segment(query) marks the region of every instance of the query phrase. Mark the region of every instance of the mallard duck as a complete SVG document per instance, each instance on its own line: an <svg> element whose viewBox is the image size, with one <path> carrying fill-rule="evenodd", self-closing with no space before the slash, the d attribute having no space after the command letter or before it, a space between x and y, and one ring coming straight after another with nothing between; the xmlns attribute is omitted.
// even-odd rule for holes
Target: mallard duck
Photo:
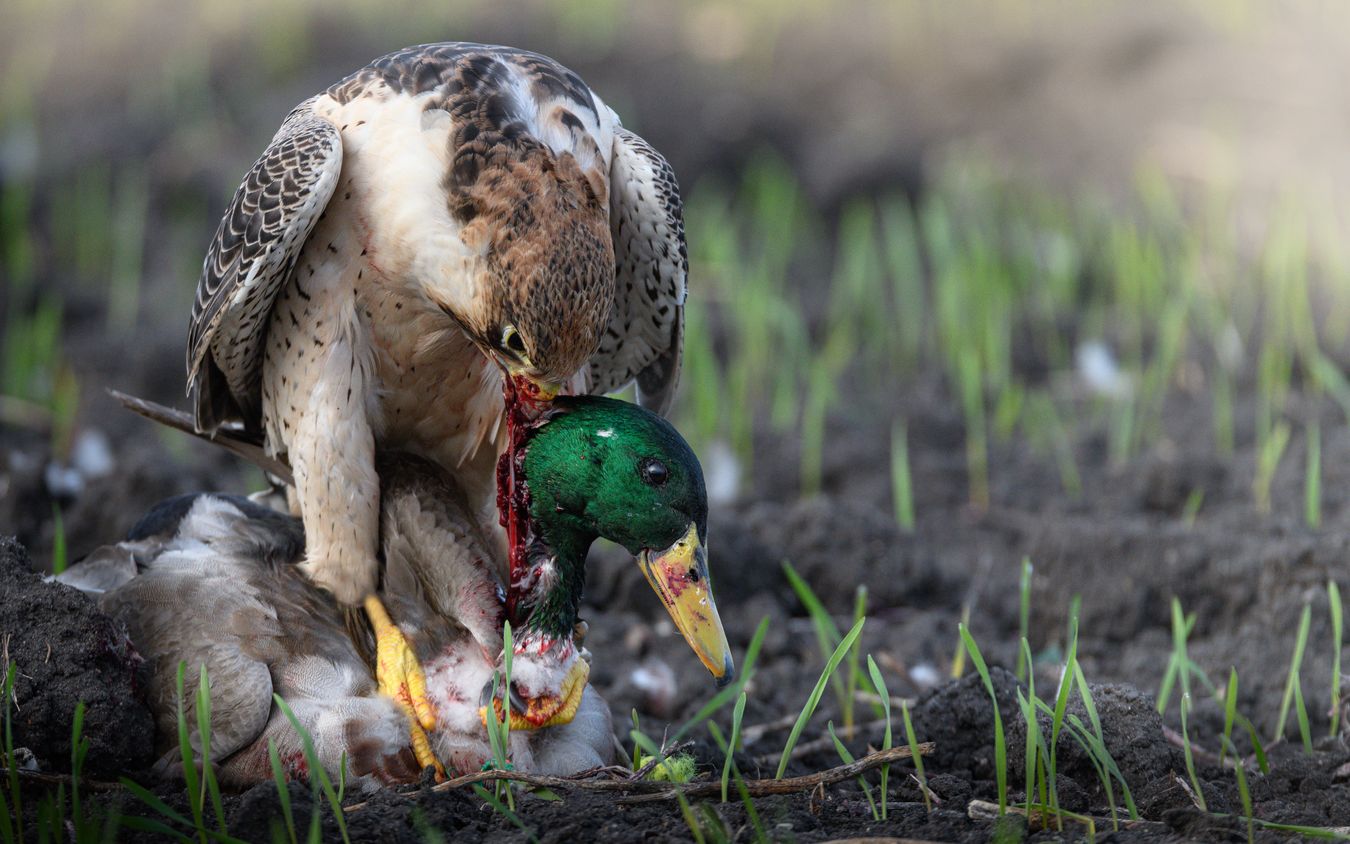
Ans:
<svg viewBox="0 0 1350 844"><path fill-rule="evenodd" d="M212 757L229 781L242 784L270 777L266 741L275 740L293 765L301 759L293 730L271 703L272 692L282 695L315 738L325 765L335 769L344 751L352 763L350 774L374 783L414 777L426 759L438 759L456 771L476 770L490 754L484 729L488 705L511 718L516 767L566 774L607 762L610 753L609 710L587 684L588 664L576 636L586 553L600 535L629 549L701 660L723 677L734 671L709 584L704 544L707 508L701 468L689 447L668 422L634 405L607 398L562 398L532 425L516 458L528 535L528 583L517 584L521 598L508 608L490 546L458 486L435 463L406 454L380 454L383 597L426 670L426 695L439 712L436 726L426 734L378 688L345 628L342 605L299 572L305 534L299 520L247 499L214 494L183 496L158 505L122 542L99 550L57 579L97 595L102 608L125 622L137 647L151 663L150 697L165 745L163 767L176 761L176 665L207 666L213 694ZM512 617L515 636L510 685L502 683L502 620Z"/></svg>
<svg viewBox="0 0 1350 844"><path fill-rule="evenodd" d="M514 377L531 396L610 392L636 380L640 402L664 413L678 375L687 265L678 188L670 166L571 71L545 56L505 47L448 43L413 47L382 57L294 108L236 192L207 251L190 321L186 367L198 431L213 432L232 422L264 437L269 454L286 457L295 473L289 506L305 520L306 572L345 605L364 605L379 630L381 688L407 701L425 728L434 724L434 711L419 690L425 678L376 596L379 487L375 466L376 447L411 450L455 471L470 504L491 518L494 464L503 446L502 375Z"/></svg>

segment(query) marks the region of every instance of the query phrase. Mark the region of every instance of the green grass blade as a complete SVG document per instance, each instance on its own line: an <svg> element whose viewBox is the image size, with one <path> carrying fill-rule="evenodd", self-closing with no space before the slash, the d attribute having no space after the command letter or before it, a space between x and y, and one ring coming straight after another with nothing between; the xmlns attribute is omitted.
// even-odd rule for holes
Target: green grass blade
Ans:
<svg viewBox="0 0 1350 844"><path fill-rule="evenodd" d="M723 803L728 802L730 773L733 762L733 755L739 741L742 720L747 699L746 693L742 691L736 702L733 712L731 731L723 767L721 781L721 799Z"/></svg>
<svg viewBox="0 0 1350 844"><path fill-rule="evenodd" d="M822 658L828 659L829 655L838 644L841 636L840 632L834 620L810 587L786 559L782 564L785 575L794 593L807 611L812 621ZM846 692L843 683L837 678L832 677L831 680L842 708L845 704Z"/></svg>
<svg viewBox="0 0 1350 844"><path fill-rule="evenodd" d="M52 574L58 574L64 572L68 565L68 559L67 540L62 513L58 504L53 501L52 508L54 537L53 538L52 563Z"/></svg>
<svg viewBox="0 0 1350 844"><path fill-rule="evenodd" d="M853 755L838 737L834 729L832 721L827 721L827 732L833 743L837 753L846 765L852 764L856 761ZM880 813L872 794L871 789L864 776L859 775L857 779L869 805L874 820L880 821Z"/></svg>
<svg viewBox="0 0 1350 844"><path fill-rule="evenodd" d="M1235 668L1230 667L1230 675L1224 696L1224 707L1225 713L1220 756L1220 766L1224 763L1228 747L1232 744L1231 736L1236 716L1236 700L1238 692L1238 678Z"/></svg>
<svg viewBox="0 0 1350 844"><path fill-rule="evenodd" d="M1313 749L1312 744L1309 718L1301 688L1301 679L1294 683L1295 710L1301 738L1305 753L1311 754Z"/></svg>
<svg viewBox="0 0 1350 844"><path fill-rule="evenodd" d="M1173 642L1173 650L1157 695L1157 709L1160 714L1165 714L1175 685L1179 678L1185 683L1188 661L1186 657L1186 639L1188 631L1179 599L1173 596L1171 604Z"/></svg>
<svg viewBox="0 0 1350 844"><path fill-rule="evenodd" d="M1304 497L1305 511L1305 522L1309 528L1316 529L1321 525L1321 447L1320 427L1317 420L1313 419L1308 423Z"/></svg>
<svg viewBox="0 0 1350 844"><path fill-rule="evenodd" d="M631 770L635 771L639 768L640 748L635 741L631 761ZM631 711L632 733L641 733L638 713L635 707Z"/></svg>
<svg viewBox="0 0 1350 844"><path fill-rule="evenodd" d="M273 694L273 700L299 736L311 779L326 797L335 816L335 820L344 844L350 844L344 813L328 774L317 754L312 737L299 721L289 706L279 695ZM314 813L318 814L317 800Z"/></svg>
<svg viewBox="0 0 1350 844"><path fill-rule="evenodd" d="M539 840L533 831L519 817L516 813L502 802L489 790L478 784L473 784L473 790L478 796L490 805L496 812L504 817L523 832L532 844L538 844Z"/></svg>
<svg viewBox="0 0 1350 844"><path fill-rule="evenodd" d="M987 666L979 649L967 627L963 623L959 629L960 634L970 658L990 697L993 713L995 736L995 770L997 783L999 810L1000 816L1007 813L1007 760L1006 739L996 693Z"/></svg>
<svg viewBox="0 0 1350 844"><path fill-rule="evenodd" d="M767 834L739 770L734 770L733 775L741 801L755 834L755 841L759 844L768 844L771 840Z"/></svg>
<svg viewBox="0 0 1350 844"><path fill-rule="evenodd" d="M211 708L210 690L206 668L204 664L200 667L199 684L197 694L197 717L203 763L202 779L204 787L211 800L212 807L216 815L219 832L226 833L226 819L220 790L215 774L210 755L211 725Z"/></svg>
<svg viewBox="0 0 1350 844"><path fill-rule="evenodd" d="M851 738L854 727L854 702L861 678L860 666L861 646L856 640L848 652L846 677L844 685L845 691L842 701L842 709L845 727ZM853 623L856 624L866 616L867 606L867 587L863 584L859 584L856 590Z"/></svg>
<svg viewBox="0 0 1350 844"><path fill-rule="evenodd" d="M1025 801L1029 807L1035 798L1039 760L1037 753L1038 723L1035 707L1019 687L1017 691L1017 701L1026 725L1026 736L1024 756L1024 787Z"/></svg>
<svg viewBox="0 0 1350 844"><path fill-rule="evenodd" d="M1180 710L1185 764L1195 797L1201 811L1207 811L1207 805L1202 787L1197 774L1191 742L1189 738L1188 723L1188 716L1191 704L1190 694L1184 694L1182 698Z"/></svg>
<svg viewBox="0 0 1350 844"><path fill-rule="evenodd" d="M124 816L119 819L119 823L122 828L141 832L145 832L176 840L180 842L192 842L194 839L155 819L133 816Z"/></svg>
<svg viewBox="0 0 1350 844"><path fill-rule="evenodd" d="M1299 674L1309 632L1311 617L1311 606L1305 603L1301 616L1294 649L1291 659L1273 741L1283 737L1288 713L1294 698L1295 686L1299 684Z"/></svg>
<svg viewBox="0 0 1350 844"><path fill-rule="evenodd" d="M126 777L122 777L119 781L123 787L135 797L158 814L170 820L188 827L193 827L193 822L175 809L171 807L151 791ZM124 817L124 821L131 819Z"/></svg>
<svg viewBox="0 0 1350 844"><path fill-rule="evenodd" d="M728 703L736 698L745 688L751 676L770 623L769 617L765 616L761 621L747 648L740 669L740 675L735 682L721 690L673 733L668 742L673 745L681 739L697 726L705 722Z"/></svg>
<svg viewBox="0 0 1350 844"><path fill-rule="evenodd" d="M1029 670L1032 662L1029 649L1026 645L1029 634L1030 597L1032 574L1032 565L1029 557L1023 557L1019 581L1019 636L1024 646L1018 650L1016 675L1021 682L1027 682Z"/></svg>
<svg viewBox="0 0 1350 844"><path fill-rule="evenodd" d="M276 747L275 741L269 737L268 742L268 752L270 765L277 794L290 844L298 844L297 835L292 808L287 778Z"/></svg>
<svg viewBox="0 0 1350 844"><path fill-rule="evenodd" d="M1088 736L1107 776L1104 781L1108 798L1111 805L1113 821L1115 817L1115 808L1111 784L1111 776L1120 784L1122 797L1131 820L1138 820L1139 816L1129 785L1106 745L1102 726L1091 691L1079 663L1075 662L1074 669L1077 685L1092 727Z"/></svg>
<svg viewBox="0 0 1350 844"><path fill-rule="evenodd" d="M18 665L12 660L6 664L3 688L0 692L3 697L4 719L4 759L6 763L9 797L12 802L12 812L15 839L21 841L25 840L24 832L22 794L20 789L19 774L19 766L16 761L12 726L15 683Z"/></svg>
<svg viewBox="0 0 1350 844"><path fill-rule="evenodd" d="M186 662L179 661L176 679L176 716L180 755L194 828L200 841L204 844L207 840L203 808L203 795L196 765L195 753L191 745L189 731L185 711L185 684Z"/></svg>
<svg viewBox="0 0 1350 844"><path fill-rule="evenodd" d="M1059 807L1057 801L1057 759L1059 738L1063 727L1073 681L1069 667L1075 664L1078 645L1078 627L1079 619L1076 598L1070 612L1069 642L1065 663L1065 669L1061 676L1052 712L1051 735L1047 760L1049 767L1047 777L1051 794L1051 801L1057 811ZM1059 822L1062 828L1062 818Z"/></svg>
<svg viewBox="0 0 1350 844"><path fill-rule="evenodd" d="M807 722L815 710L827 684L849 649L860 634L866 619L859 620L834 650L829 659L806 703L793 726L781 756L775 778L780 779L784 776L791 752L798 740Z"/></svg>
<svg viewBox="0 0 1350 844"><path fill-rule="evenodd" d="M1334 737L1339 733L1341 702L1341 654L1343 638L1343 611L1339 588L1335 581L1330 580L1327 588L1332 625L1333 643L1330 704L1331 715L1329 735Z"/></svg>
<svg viewBox="0 0 1350 844"><path fill-rule="evenodd" d="M870 653L867 659L868 670L873 686L882 700L882 708L885 714L885 729L882 750L890 750L893 745L893 738L891 700L883 676ZM888 787L890 763L880 766L879 781L881 793L881 819L886 820L888 816ZM921 765L921 758L916 764Z"/></svg>
<svg viewBox="0 0 1350 844"><path fill-rule="evenodd" d="M902 701L902 719L908 745L911 752L911 759L915 766L915 773L920 785L926 810L930 815L932 811L931 797L928 790L924 768L923 758L919 750L917 738L913 726L907 702Z"/></svg>
<svg viewBox="0 0 1350 844"><path fill-rule="evenodd" d="M1225 738L1223 749L1232 753L1235 761L1234 769L1239 795L1247 825L1247 837L1249 844L1254 842L1254 819L1253 803L1246 775L1246 771L1237 749L1229 739Z"/></svg>
<svg viewBox="0 0 1350 844"><path fill-rule="evenodd" d="M77 840L84 823L79 793L79 786L85 757L88 751L88 741L82 735L85 713L85 702L81 700L77 702L72 722L71 759L71 815Z"/></svg>
<svg viewBox="0 0 1350 844"><path fill-rule="evenodd" d="M675 795L681 810L681 814L695 844L707 844L704 836L700 825L688 801L682 792L677 790ZM723 802L726 802L726 787L724 781Z"/></svg>
<svg viewBox="0 0 1350 844"><path fill-rule="evenodd" d="M896 420L892 430L891 467L892 475L892 485L896 522L905 532L914 532L915 520L908 443L907 426L903 420Z"/></svg>

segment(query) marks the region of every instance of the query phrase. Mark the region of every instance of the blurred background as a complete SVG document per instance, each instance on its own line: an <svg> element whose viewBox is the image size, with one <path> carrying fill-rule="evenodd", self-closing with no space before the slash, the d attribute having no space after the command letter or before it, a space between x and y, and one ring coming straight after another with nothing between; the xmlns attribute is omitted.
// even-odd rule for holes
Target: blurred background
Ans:
<svg viewBox="0 0 1350 844"><path fill-rule="evenodd" d="M692 266L687 359L676 420L701 453L718 503L832 496L872 502L907 531L940 505L983 509L1030 495L1074 501L1110 486L1115 471L1141 455L1195 450L1241 461L1244 508L1320 521L1345 509L1318 457L1316 498L1270 494L1284 472L1307 492L1308 453L1340 429L1350 396L1342 370L1350 321L1345 201L1350 181L1350 110L1345 105L1350 9L1318 2L821 2L814 0L379 2L108 0L3 0L0 67L0 532L18 534L39 562L70 560L123 533L154 499L193 488L256 489L258 473L122 411L104 392L112 387L183 407L185 325L204 248L238 180L293 105L378 56L408 44L455 39L509 44L548 54L574 69L673 163L684 189ZM1171 506L1194 519L1206 491L1188 486Z"/></svg>

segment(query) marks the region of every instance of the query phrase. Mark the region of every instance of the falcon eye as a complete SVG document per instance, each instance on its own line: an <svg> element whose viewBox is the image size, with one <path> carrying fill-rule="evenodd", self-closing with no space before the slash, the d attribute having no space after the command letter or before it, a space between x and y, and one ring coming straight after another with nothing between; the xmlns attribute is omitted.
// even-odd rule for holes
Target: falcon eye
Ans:
<svg viewBox="0 0 1350 844"><path fill-rule="evenodd" d="M502 345L504 349L520 357L524 357L526 350L523 338L515 327L509 325L504 328L502 335Z"/></svg>
<svg viewBox="0 0 1350 844"><path fill-rule="evenodd" d="M644 483L656 487L662 486L667 482L669 475L668 470L664 463L654 458L644 458L638 465L639 473Z"/></svg>

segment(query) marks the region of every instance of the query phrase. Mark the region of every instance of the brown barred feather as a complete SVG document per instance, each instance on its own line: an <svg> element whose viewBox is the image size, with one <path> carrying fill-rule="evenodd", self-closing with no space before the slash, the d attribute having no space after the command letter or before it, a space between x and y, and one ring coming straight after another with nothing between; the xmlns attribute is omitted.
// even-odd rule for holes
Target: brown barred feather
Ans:
<svg viewBox="0 0 1350 844"><path fill-rule="evenodd" d="M259 404L261 352L273 301L290 275L294 262L336 185L342 157L340 132L328 121L312 114L309 101L294 109L237 190L217 230L204 261L189 326L188 351L188 390L195 395L196 428L211 432L229 420L256 426Z"/></svg>

